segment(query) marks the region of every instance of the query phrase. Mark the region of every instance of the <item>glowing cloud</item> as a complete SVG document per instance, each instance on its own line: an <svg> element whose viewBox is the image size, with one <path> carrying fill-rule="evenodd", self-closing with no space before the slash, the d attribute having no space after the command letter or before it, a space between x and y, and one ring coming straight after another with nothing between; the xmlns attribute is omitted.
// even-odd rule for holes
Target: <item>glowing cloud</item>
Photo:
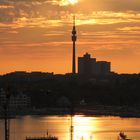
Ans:
<svg viewBox="0 0 140 140"><path fill-rule="evenodd" d="M79 2L77 1L79 0L61 0L60 3L61 6L64 6L72 4L73 5Z"/></svg>
<svg viewBox="0 0 140 140"><path fill-rule="evenodd" d="M67 0L72 4L74 4L78 2L78 0Z"/></svg>

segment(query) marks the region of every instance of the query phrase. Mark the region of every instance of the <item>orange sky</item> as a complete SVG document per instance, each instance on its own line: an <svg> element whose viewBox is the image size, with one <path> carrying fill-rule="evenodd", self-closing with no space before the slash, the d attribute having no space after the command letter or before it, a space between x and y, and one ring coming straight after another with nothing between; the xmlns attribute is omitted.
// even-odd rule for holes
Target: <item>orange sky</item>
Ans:
<svg viewBox="0 0 140 140"><path fill-rule="evenodd" d="M140 6L140 0L129 0L125 1L119 0L76 0L74 5L67 0L0 0L0 70L0 74L15 71L39 71L59 73L66 73L71 72L72 46L71 38L72 22L72 16L74 12L76 16L77 42L77 52L76 56L82 56L86 51L99 60L111 61L112 65L112 71L120 73L140 73Z"/></svg>

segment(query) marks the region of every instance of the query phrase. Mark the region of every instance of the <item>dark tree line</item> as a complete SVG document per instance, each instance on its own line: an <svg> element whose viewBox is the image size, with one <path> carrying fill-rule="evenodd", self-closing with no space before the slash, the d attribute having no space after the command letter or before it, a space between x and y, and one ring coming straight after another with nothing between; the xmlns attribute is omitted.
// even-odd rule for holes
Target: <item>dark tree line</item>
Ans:
<svg viewBox="0 0 140 140"><path fill-rule="evenodd" d="M81 102L80 101L84 99L86 103L87 106L101 105L120 106L134 106L139 107L140 105L140 75L138 74L128 75L130 74L120 75L113 75L102 77L96 77L92 76L87 78L87 77L75 75L76 76L68 75L49 75L45 73L39 73L35 74L27 73L15 74L11 73L13 74L4 75L0 77L0 88L4 88L8 85L10 86L12 90L11 94L18 94L19 90L31 97L31 106L42 107L58 107L57 103L60 97L65 97L69 99L73 104L77 105Z"/></svg>

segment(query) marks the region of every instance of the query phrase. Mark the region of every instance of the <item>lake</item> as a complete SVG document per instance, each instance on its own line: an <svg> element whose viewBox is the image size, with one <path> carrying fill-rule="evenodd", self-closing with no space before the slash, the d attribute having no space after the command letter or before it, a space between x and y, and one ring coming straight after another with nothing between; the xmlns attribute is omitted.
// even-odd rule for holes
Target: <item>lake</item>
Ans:
<svg viewBox="0 0 140 140"><path fill-rule="evenodd" d="M128 137L133 139L134 140L140 140L140 118L124 118L108 116L108 117L81 116L77 115L73 117L73 123L74 129L73 136L73 140L117 140L120 131L124 131L127 135ZM26 136L46 136L48 131L49 135L56 136L61 140L70 140L70 128L71 120L70 116L23 116L21 117L17 117L13 119L10 120L10 140L25 140ZM4 120L0 120L0 140L4 140Z"/></svg>

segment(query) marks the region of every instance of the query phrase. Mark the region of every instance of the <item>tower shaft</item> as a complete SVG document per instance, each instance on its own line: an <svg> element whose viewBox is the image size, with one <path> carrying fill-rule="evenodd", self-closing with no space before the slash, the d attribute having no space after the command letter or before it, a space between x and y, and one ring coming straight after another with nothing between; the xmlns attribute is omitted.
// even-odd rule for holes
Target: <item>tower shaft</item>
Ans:
<svg viewBox="0 0 140 140"><path fill-rule="evenodd" d="M75 56L76 58L75 53L76 53L75 50L76 52L75 47L76 47L75 44L76 46L75 41L73 41L73 52L72 65L72 73L75 74L76 72L76 61L75 63L76 59Z"/></svg>

